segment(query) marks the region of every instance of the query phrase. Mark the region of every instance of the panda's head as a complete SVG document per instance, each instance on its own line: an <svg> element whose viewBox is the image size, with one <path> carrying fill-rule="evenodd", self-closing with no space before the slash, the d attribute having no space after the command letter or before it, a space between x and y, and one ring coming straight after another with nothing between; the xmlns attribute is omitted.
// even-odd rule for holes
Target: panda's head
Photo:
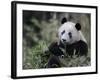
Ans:
<svg viewBox="0 0 100 80"><path fill-rule="evenodd" d="M81 26L79 23L75 23L67 21L66 17L65 19L64 17L61 22L62 24L58 31L59 38L62 43L67 44L71 44L76 42L80 40L80 36Z"/></svg>

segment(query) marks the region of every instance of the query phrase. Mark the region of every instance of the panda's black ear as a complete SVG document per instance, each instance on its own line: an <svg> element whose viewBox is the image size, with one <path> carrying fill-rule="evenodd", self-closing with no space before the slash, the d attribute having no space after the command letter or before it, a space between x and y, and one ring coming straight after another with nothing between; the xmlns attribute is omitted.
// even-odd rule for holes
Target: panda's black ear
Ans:
<svg viewBox="0 0 100 80"><path fill-rule="evenodd" d="M61 23L62 24L63 24L68 21L67 20L64 16L64 18L62 18Z"/></svg>
<svg viewBox="0 0 100 80"><path fill-rule="evenodd" d="M75 26L78 31L81 30L81 27L80 23L76 23L76 25Z"/></svg>

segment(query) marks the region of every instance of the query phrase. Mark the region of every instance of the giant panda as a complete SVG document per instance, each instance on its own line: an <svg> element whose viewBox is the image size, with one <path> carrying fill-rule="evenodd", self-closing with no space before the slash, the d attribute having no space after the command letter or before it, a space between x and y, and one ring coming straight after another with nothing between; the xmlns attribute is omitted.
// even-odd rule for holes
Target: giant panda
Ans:
<svg viewBox="0 0 100 80"><path fill-rule="evenodd" d="M51 44L49 47L49 51L53 54L57 56L63 55L63 53L62 49L64 49L69 56L72 56L74 52L76 55L87 55L88 49L87 41L86 40L84 36L81 31L81 25L78 23L74 23L70 21L66 21L68 20L65 18L63 18L61 22L61 24L62 24L58 30L58 34L59 40L52 43Z"/></svg>
<svg viewBox="0 0 100 80"><path fill-rule="evenodd" d="M67 54L67 56L68 56L72 57L74 54L78 56L86 56L88 51L88 47L87 42L83 34L82 35L81 26L79 23L75 23L70 21L66 21L68 20L64 17L61 21L61 25L58 30L58 34L59 40L51 43L49 47L49 51L55 56L61 56ZM57 63L56 57L54 61L55 62L56 61ZM50 64L51 59L49 62Z"/></svg>

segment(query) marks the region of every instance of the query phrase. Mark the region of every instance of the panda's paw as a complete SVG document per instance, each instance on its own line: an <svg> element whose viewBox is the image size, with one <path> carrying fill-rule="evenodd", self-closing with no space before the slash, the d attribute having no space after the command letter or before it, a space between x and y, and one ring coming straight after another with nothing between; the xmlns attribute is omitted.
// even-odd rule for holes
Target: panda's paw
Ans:
<svg viewBox="0 0 100 80"><path fill-rule="evenodd" d="M51 68L56 68L61 67L57 64L53 64L52 63Z"/></svg>
<svg viewBox="0 0 100 80"><path fill-rule="evenodd" d="M66 56L62 55L61 54L60 58L64 58Z"/></svg>

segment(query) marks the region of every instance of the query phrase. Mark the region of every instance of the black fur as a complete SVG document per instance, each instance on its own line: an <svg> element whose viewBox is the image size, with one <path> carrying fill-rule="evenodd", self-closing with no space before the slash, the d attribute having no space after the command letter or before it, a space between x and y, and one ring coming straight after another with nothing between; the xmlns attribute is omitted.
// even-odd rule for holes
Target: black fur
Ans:
<svg viewBox="0 0 100 80"><path fill-rule="evenodd" d="M81 30L81 25L78 23L77 22L75 26L77 30Z"/></svg>
<svg viewBox="0 0 100 80"><path fill-rule="evenodd" d="M46 67L49 68L54 68L61 67L59 58L57 56L53 55L49 58L49 60Z"/></svg>
<svg viewBox="0 0 100 80"><path fill-rule="evenodd" d="M79 56L81 56L85 55L86 56L88 51L88 47L86 43L83 41L81 40L75 43L70 45L66 45L66 54L67 52L69 56L72 56L75 50L75 54Z"/></svg>
<svg viewBox="0 0 100 80"><path fill-rule="evenodd" d="M53 42L49 47L49 51L56 56L59 56L63 54L63 53L60 48L57 42Z"/></svg>
<svg viewBox="0 0 100 80"><path fill-rule="evenodd" d="M64 17L61 21L61 24L65 24L63 23L67 22L67 18Z"/></svg>
<svg viewBox="0 0 100 80"><path fill-rule="evenodd" d="M53 42L49 47L49 51L56 56L59 56L64 55L63 50L62 52L61 48L65 49L67 54L70 56L72 56L75 50L75 54L79 56L80 54L80 56L85 55L87 55L88 49L88 45L83 41L81 40L77 42L69 45L64 46L66 45L62 45L64 44L60 42L59 46L57 43L58 42Z"/></svg>

